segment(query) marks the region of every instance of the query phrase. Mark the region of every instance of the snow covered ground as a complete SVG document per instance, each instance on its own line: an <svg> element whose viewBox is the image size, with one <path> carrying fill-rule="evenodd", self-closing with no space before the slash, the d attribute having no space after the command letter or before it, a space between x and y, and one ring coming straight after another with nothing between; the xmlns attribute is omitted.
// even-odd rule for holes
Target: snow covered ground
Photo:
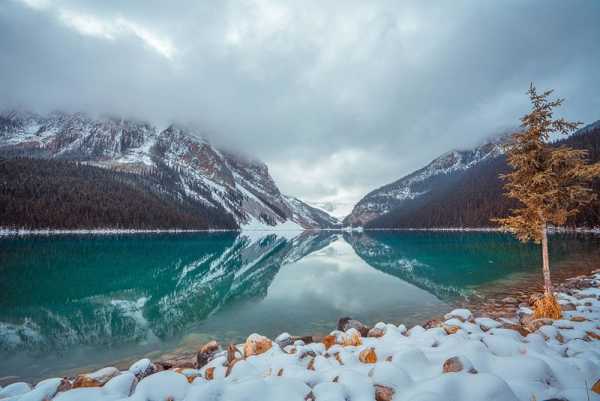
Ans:
<svg viewBox="0 0 600 401"><path fill-rule="evenodd" d="M467 309L457 309L447 314L439 324L407 328L402 325L379 323L374 328L367 328L354 321L347 322L345 331L337 330L315 342L303 341L284 333L272 341L257 334L249 336L246 343L224 350L215 342L205 345L199 353L195 367L171 367L145 359L138 361L125 371L110 367L74 378L56 378L45 380L32 387L26 383L15 383L0 389L0 399L4 401L40 401L52 399L58 401L99 401L120 400L143 401L237 401L250 400L273 401L364 401L368 400L447 401L484 401L600 400L600 272L581 284L558 296L564 311L562 320L531 319L528 308L521 307L517 318L496 320L485 317L475 317Z"/></svg>

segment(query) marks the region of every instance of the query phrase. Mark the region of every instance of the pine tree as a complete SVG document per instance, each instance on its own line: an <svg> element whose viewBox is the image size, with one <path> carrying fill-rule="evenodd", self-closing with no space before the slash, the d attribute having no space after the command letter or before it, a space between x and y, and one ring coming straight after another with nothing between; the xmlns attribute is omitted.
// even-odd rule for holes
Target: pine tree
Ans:
<svg viewBox="0 0 600 401"><path fill-rule="evenodd" d="M523 242L532 241L541 245L542 251L544 286L544 297L536 303L535 313L536 317L560 318L561 311L555 299L550 274L547 231L549 226L563 226L569 217L576 215L582 207L590 203L596 196L589 186L591 180L600 174L600 163L586 164L587 151L562 146L554 147L548 144L554 134L570 135L582 123L570 122L563 118L553 119L554 109L562 105L564 99L548 99L553 91L549 90L538 95L535 85L531 84L528 93L532 106L531 112L521 118L521 131L514 133L507 147L507 161L513 171L500 176L505 182L505 195L518 200L521 206L511 211L511 215L505 218L494 219L505 229L515 234L517 238Z"/></svg>

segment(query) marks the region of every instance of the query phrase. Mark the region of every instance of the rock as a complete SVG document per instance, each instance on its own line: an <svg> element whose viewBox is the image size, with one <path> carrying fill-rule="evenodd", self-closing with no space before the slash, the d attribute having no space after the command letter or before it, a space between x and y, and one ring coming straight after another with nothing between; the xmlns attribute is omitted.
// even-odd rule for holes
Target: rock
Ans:
<svg viewBox="0 0 600 401"><path fill-rule="evenodd" d="M495 320L488 318L477 318L476 317L475 322L481 329L484 332L494 328L498 328L502 326L503 325Z"/></svg>
<svg viewBox="0 0 600 401"><path fill-rule="evenodd" d="M128 370L135 375L138 380L140 380L147 376L157 372L157 368L149 359L145 358L136 362L130 366Z"/></svg>
<svg viewBox="0 0 600 401"><path fill-rule="evenodd" d="M443 327L446 332L449 335L454 334L461 328L457 326L452 326L444 325Z"/></svg>
<svg viewBox="0 0 600 401"><path fill-rule="evenodd" d="M325 346L326 350L330 348L332 346L336 344L336 336L332 335L328 335L323 338L323 341L322 341Z"/></svg>
<svg viewBox="0 0 600 401"><path fill-rule="evenodd" d="M214 378L214 373L215 367L210 367L205 370L205 379L208 380L213 380Z"/></svg>
<svg viewBox="0 0 600 401"><path fill-rule="evenodd" d="M465 357L460 357L456 356L448 359L443 363L443 373L454 373L458 372L465 371L469 373L477 373L470 360Z"/></svg>
<svg viewBox="0 0 600 401"><path fill-rule="evenodd" d="M583 316L573 316L570 320L573 322L583 322L588 321L586 320L588 319Z"/></svg>
<svg viewBox="0 0 600 401"><path fill-rule="evenodd" d="M506 304L517 304L520 302L517 299L511 296L509 296L502 299L502 302Z"/></svg>
<svg viewBox="0 0 600 401"><path fill-rule="evenodd" d="M287 333L281 333L275 340L275 341L279 346L282 350L283 349L288 346L293 344L294 342L291 336Z"/></svg>
<svg viewBox="0 0 600 401"><path fill-rule="evenodd" d="M435 327L439 327L444 323L438 319L432 319L428 321L422 326L426 329L430 329Z"/></svg>
<svg viewBox="0 0 600 401"><path fill-rule="evenodd" d="M562 311L574 311L576 310L576 306L574 304L570 303L560 304Z"/></svg>
<svg viewBox="0 0 600 401"><path fill-rule="evenodd" d="M361 322L350 317L343 317L338 320L337 325L337 330L343 331L347 331L350 329L354 329L358 331L362 336L367 336L370 328Z"/></svg>
<svg viewBox="0 0 600 401"><path fill-rule="evenodd" d="M375 327L371 329L370 329L367 334L368 337L372 337L377 338L382 337L385 333L385 331L379 328Z"/></svg>
<svg viewBox="0 0 600 401"><path fill-rule="evenodd" d="M88 387L101 387L111 379L116 376L120 374L120 372L117 368L113 367L107 367L88 374L78 375L73 383L73 388Z"/></svg>
<svg viewBox="0 0 600 401"><path fill-rule="evenodd" d="M244 345L244 357L247 358L254 355L259 355L269 350L272 346L272 342L267 338L258 334L251 334L247 339Z"/></svg>
<svg viewBox="0 0 600 401"><path fill-rule="evenodd" d="M454 318L458 319L463 322L467 321L471 319L472 319L472 313L470 310L466 309L455 309L445 315L444 319L448 320Z"/></svg>
<svg viewBox="0 0 600 401"><path fill-rule="evenodd" d="M57 392L64 392L69 390L72 389L72 384L67 378L63 378L60 383L57 389Z"/></svg>
<svg viewBox="0 0 600 401"><path fill-rule="evenodd" d="M378 401L392 401L394 395L394 391L392 388L384 386L379 385L375 385L375 400Z"/></svg>
<svg viewBox="0 0 600 401"><path fill-rule="evenodd" d="M599 394L600 394L600 379L598 379L592 387L591 390L596 393Z"/></svg>
<svg viewBox="0 0 600 401"><path fill-rule="evenodd" d="M525 326L529 332L533 332L537 331L540 327L547 325L551 325L553 324L553 320L551 319L545 318L542 318L538 319L533 319L526 324Z"/></svg>
<svg viewBox="0 0 600 401"><path fill-rule="evenodd" d="M12 397L16 397L26 393L32 390L32 388L30 384L23 382L13 383L8 385L0 390L0 399Z"/></svg>
<svg viewBox="0 0 600 401"><path fill-rule="evenodd" d="M349 328L346 333L341 333L341 335L337 337L337 342L345 346L358 346L362 345L362 341L360 332L353 328Z"/></svg>
<svg viewBox="0 0 600 401"><path fill-rule="evenodd" d="M363 363L367 363L372 364L377 362L377 356L374 348L373 347L369 347L360 352L359 357L359 361Z"/></svg>
<svg viewBox="0 0 600 401"><path fill-rule="evenodd" d="M196 356L196 362L195 367L199 369L206 365L209 361L213 359L214 355L219 351L220 347L219 342L212 340L201 347Z"/></svg>

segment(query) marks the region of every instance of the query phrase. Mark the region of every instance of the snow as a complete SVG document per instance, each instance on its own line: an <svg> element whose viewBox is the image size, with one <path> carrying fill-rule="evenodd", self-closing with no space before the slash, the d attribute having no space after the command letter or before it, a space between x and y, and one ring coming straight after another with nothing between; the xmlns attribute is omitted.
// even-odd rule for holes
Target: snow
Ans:
<svg viewBox="0 0 600 401"><path fill-rule="evenodd" d="M62 379L51 379L41 382L33 389L27 383L16 383L0 389L0 399L30 401L49 399L61 401L103 401L118 400L141 401L247 401L251 400L278 401L282 400L349 401L375 400L375 392L383 388L393 393L393 400L420 401L446 400L467 401L495 400L500 401L521 401L563 399L571 401L600 400L600 395L590 389L600 376L600 305L598 288L589 288L558 295L561 300L567 300L576 306L576 311L565 311L563 317L524 337L515 330L503 327L503 321L482 317L474 318L468 309L456 309L448 313L444 324L459 327L455 333L449 335L443 326L427 329L417 325L407 331L405 326L380 322L375 327L385 334L380 337L361 337L355 329L331 332L336 342L327 349L324 343L305 343L299 340L290 345L292 339L288 333L282 333L266 352L237 361L228 375L225 356L221 353L201 369L174 369L151 374L138 382L135 376L147 370L153 364L147 359L138 360L126 371L121 372L102 387L73 389L55 394ZM113 375L114 368L104 368L87 376L94 377ZM376 359L361 360L361 352L374 352ZM261 335L252 334L247 341L261 341ZM450 359L459 363L446 370L446 363ZM596 274L596 286L600 281L600 274ZM285 343L285 350L279 347L278 343ZM212 378L207 377L209 370L213 372Z"/></svg>

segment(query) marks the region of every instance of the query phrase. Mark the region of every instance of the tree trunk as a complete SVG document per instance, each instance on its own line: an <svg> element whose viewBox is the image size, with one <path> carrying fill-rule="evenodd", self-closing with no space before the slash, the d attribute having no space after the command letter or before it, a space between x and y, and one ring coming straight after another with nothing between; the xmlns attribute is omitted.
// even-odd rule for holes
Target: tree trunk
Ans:
<svg viewBox="0 0 600 401"><path fill-rule="evenodd" d="M547 231L545 223L542 228L542 252L543 266L544 286L544 290L546 294L553 295L553 288L550 275L549 259L548 250L548 246Z"/></svg>

